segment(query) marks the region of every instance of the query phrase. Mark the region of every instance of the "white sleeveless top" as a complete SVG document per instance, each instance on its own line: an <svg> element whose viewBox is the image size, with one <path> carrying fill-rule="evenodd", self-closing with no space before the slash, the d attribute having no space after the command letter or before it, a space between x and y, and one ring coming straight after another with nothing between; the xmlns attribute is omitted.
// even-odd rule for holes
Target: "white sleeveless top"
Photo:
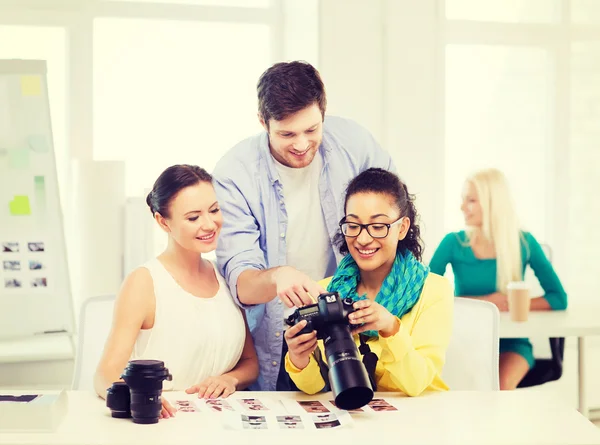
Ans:
<svg viewBox="0 0 600 445"><path fill-rule="evenodd" d="M219 289L213 298L200 298L184 291L156 257L142 266L149 270L153 280L156 303L154 326L150 329L141 330L134 346L132 359L152 359L164 361L173 377L172 381L163 381L163 390L184 390L203 381L206 377L222 375L235 367L241 356L245 340L245 326L241 311L234 301L223 278L219 273L215 265L211 262L219 284Z"/></svg>

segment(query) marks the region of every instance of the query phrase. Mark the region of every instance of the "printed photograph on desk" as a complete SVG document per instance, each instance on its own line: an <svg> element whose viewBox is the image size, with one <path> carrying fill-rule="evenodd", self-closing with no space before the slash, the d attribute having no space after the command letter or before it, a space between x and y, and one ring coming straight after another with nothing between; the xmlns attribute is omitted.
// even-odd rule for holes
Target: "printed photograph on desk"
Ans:
<svg viewBox="0 0 600 445"><path fill-rule="evenodd" d="M234 407L225 399L198 399L196 402L197 406L200 405L200 410L203 411L218 412L231 411L235 411Z"/></svg>
<svg viewBox="0 0 600 445"><path fill-rule="evenodd" d="M259 411L263 412L265 411L269 411L269 408L261 400L254 398L242 398L237 400L245 410L254 411Z"/></svg>
<svg viewBox="0 0 600 445"><path fill-rule="evenodd" d="M307 414L320 414L334 412L341 412L342 410L338 409L334 404L327 400L296 400L284 398L280 400L287 412L291 414L298 414L302 415Z"/></svg>
<svg viewBox="0 0 600 445"><path fill-rule="evenodd" d="M300 416L294 415L287 415L283 416L276 416L278 425L280 429L304 429L304 425Z"/></svg>
<svg viewBox="0 0 600 445"><path fill-rule="evenodd" d="M177 410L183 412L197 412L197 410L195 406L194 405L193 401L189 400L177 400L174 405Z"/></svg>
<svg viewBox="0 0 600 445"><path fill-rule="evenodd" d="M310 414L281 414L277 413L271 414L257 415L234 413L224 413L221 418L222 422L226 429L242 430L245 429L290 430L318 430L352 426L354 421L348 412L344 411L334 413Z"/></svg>
<svg viewBox="0 0 600 445"><path fill-rule="evenodd" d="M268 429L266 418L263 416L256 416L242 415L242 429Z"/></svg>
<svg viewBox="0 0 600 445"><path fill-rule="evenodd" d="M3 269L6 271L20 271L21 269L21 265L20 261L14 260L4 260L3 263Z"/></svg>
<svg viewBox="0 0 600 445"><path fill-rule="evenodd" d="M44 242L38 242L40 241L36 242L28 242L28 250L31 252L44 252L45 250L45 246Z"/></svg>
<svg viewBox="0 0 600 445"><path fill-rule="evenodd" d="M2 252L5 253L17 253L20 251L19 244L18 242L2 242Z"/></svg>
<svg viewBox="0 0 600 445"><path fill-rule="evenodd" d="M298 401L298 404L308 413L328 413L331 411L320 401Z"/></svg>
<svg viewBox="0 0 600 445"><path fill-rule="evenodd" d="M317 414L312 416L314 424L317 429L322 429L333 428L341 426L341 424L336 415L332 413L328 413L326 414Z"/></svg>
<svg viewBox="0 0 600 445"><path fill-rule="evenodd" d="M367 406L373 411L378 412L384 412L397 411L397 408L390 404L390 403L383 399L374 399L369 402Z"/></svg>

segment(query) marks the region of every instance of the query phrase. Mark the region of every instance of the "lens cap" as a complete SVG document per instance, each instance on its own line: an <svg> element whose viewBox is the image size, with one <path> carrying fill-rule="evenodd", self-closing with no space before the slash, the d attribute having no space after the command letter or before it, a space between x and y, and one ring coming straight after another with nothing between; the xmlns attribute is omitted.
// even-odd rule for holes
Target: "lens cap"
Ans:
<svg viewBox="0 0 600 445"><path fill-rule="evenodd" d="M126 378L132 376L146 378L161 379L170 381L172 378L167 368L165 368L163 361L155 360L130 360L121 377Z"/></svg>

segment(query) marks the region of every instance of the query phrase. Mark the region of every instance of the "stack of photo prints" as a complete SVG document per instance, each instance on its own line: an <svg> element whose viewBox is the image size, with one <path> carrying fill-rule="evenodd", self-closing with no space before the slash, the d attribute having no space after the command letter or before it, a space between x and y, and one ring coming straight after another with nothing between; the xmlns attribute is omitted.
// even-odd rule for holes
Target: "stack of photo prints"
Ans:
<svg viewBox="0 0 600 445"><path fill-rule="evenodd" d="M179 412L188 413L200 412L220 415L226 428L238 430L319 430L353 426L352 413L372 413L393 412L398 410L392 403L380 398L374 399L367 405L362 408L351 411L345 411L337 408L333 400L274 400L266 397L256 398L230 397L226 399L200 399L194 398L174 401L173 404Z"/></svg>
<svg viewBox="0 0 600 445"><path fill-rule="evenodd" d="M0 260L2 265L0 269L0 287L5 291L11 291L36 288L41 289L47 288L48 285L45 246L44 242L38 241L25 242L11 241L2 241L0 245Z"/></svg>

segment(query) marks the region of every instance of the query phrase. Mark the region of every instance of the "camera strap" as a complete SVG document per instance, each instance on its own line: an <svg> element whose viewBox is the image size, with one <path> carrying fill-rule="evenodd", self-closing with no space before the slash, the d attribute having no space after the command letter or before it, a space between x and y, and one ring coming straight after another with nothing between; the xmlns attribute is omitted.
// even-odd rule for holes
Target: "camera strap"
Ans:
<svg viewBox="0 0 600 445"><path fill-rule="evenodd" d="M367 371L373 391L377 391L377 384L375 378L375 372L378 359L377 355L371 351L370 347L367 343L367 340L369 337L363 334L359 334L360 343L359 350L363 357L363 363Z"/></svg>

